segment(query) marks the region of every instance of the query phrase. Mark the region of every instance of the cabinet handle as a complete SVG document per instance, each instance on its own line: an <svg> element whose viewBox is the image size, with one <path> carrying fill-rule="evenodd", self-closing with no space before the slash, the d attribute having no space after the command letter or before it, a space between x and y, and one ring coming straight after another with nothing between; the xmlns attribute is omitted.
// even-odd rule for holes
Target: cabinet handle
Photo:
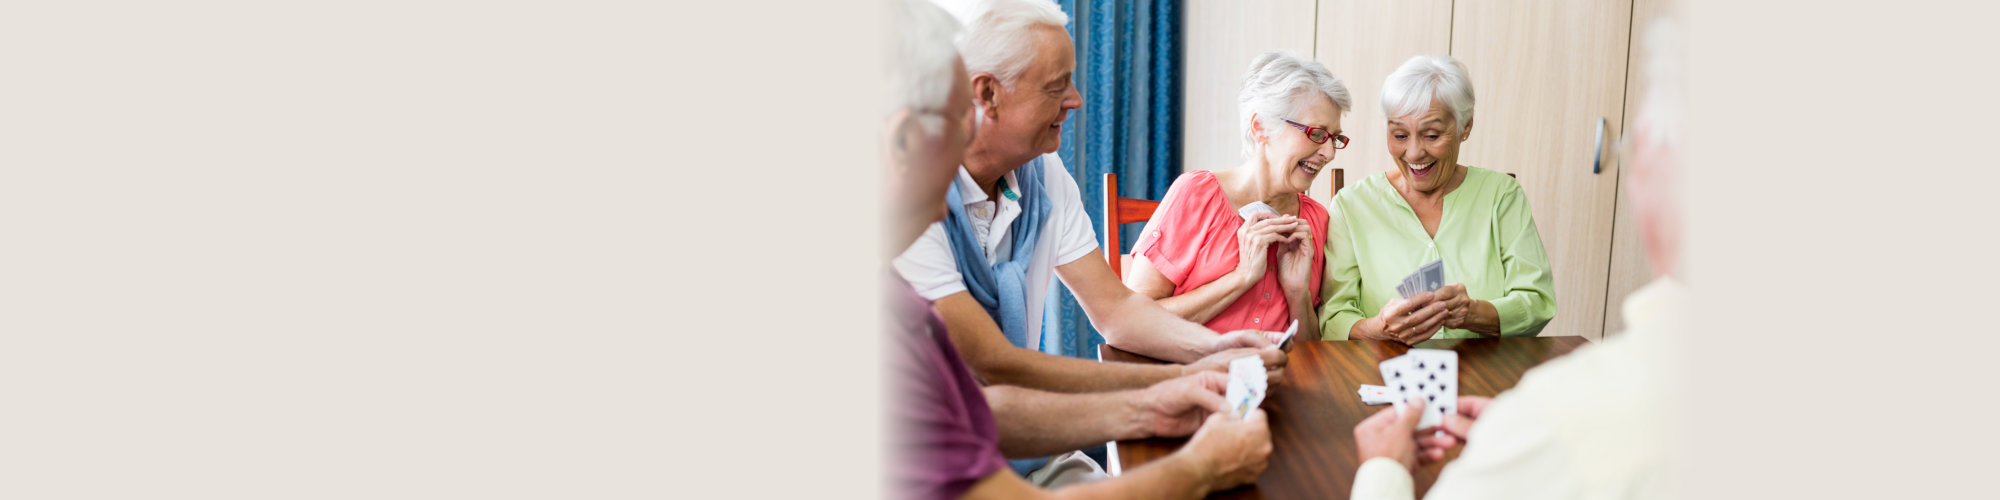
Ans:
<svg viewBox="0 0 2000 500"><path fill-rule="evenodd" d="M1603 155L1603 147L1606 124L1607 120L1603 117L1600 117L1597 123L1596 140L1595 152L1593 159L1593 174L1597 174L1601 173L1601 166Z"/></svg>

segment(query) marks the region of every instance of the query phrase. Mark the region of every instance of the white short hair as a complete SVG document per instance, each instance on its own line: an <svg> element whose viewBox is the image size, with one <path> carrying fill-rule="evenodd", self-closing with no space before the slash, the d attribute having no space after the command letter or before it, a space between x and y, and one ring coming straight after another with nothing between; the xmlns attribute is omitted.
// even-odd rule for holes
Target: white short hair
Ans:
<svg viewBox="0 0 2000 500"><path fill-rule="evenodd" d="M1279 129L1282 120L1298 114L1308 96L1323 96L1331 100L1338 110L1346 114L1351 108L1350 94L1344 83L1319 62L1301 58L1289 52L1273 51L1262 54L1252 61L1239 93L1239 124L1244 155L1254 155L1256 150L1256 141L1251 129L1253 115L1261 118L1260 122L1264 130Z"/></svg>
<svg viewBox="0 0 2000 500"><path fill-rule="evenodd" d="M1473 117L1475 100L1472 85L1466 69L1460 62L1448 56L1418 56L1410 59L1385 79L1381 100L1383 112L1388 119L1396 119L1425 112L1435 100L1441 102L1446 106L1445 111L1455 120L1456 130L1462 132Z"/></svg>
<svg viewBox="0 0 2000 500"><path fill-rule="evenodd" d="M1058 6L1048 0L984 0L972 8L966 34L959 47L969 74L988 73L994 75L1002 85L1010 88L1018 81L1037 49L1034 41L1035 27L1047 27L1062 31L1070 19Z"/></svg>
<svg viewBox="0 0 2000 500"><path fill-rule="evenodd" d="M961 29L958 21L943 9L927 0L890 0L891 15L890 56L886 66L890 83L888 88L891 110L906 110L917 113L945 111L956 77L954 66L958 59L957 39ZM943 124L943 117L935 113L929 113L916 119L928 134L938 133Z"/></svg>

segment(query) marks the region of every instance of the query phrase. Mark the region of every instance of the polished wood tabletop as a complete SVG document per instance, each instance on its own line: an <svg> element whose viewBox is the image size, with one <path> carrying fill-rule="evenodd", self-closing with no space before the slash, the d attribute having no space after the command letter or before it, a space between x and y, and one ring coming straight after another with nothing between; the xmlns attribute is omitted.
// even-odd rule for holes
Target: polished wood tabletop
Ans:
<svg viewBox="0 0 2000 500"><path fill-rule="evenodd" d="M1348 499L1358 462L1352 429L1358 422L1390 405L1369 406L1362 403L1357 392L1361 384L1382 385L1377 363L1404 354L1410 348L1391 341L1298 341L1290 351L1287 368L1261 404L1268 417L1273 445L1268 468L1255 484L1217 493L1216 498L1285 498ZM1424 341L1415 347L1456 350L1460 360L1460 395L1493 396L1514 386L1526 370L1587 343L1582 337L1554 337L1457 339ZM1185 438L1122 441L1115 443L1117 468L1128 471L1169 454L1186 442ZM1427 491L1443 465L1458 456L1456 448L1442 461L1413 470L1418 499ZM1099 353L1104 361L1154 363L1158 361L1103 345Z"/></svg>

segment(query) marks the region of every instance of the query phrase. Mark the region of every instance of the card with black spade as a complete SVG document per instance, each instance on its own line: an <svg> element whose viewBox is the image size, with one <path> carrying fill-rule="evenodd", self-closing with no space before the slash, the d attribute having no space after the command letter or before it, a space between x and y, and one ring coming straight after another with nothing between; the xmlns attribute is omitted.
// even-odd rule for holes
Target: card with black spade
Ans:
<svg viewBox="0 0 2000 500"><path fill-rule="evenodd" d="M1425 414L1420 417L1418 428L1427 428L1442 425L1446 416L1455 414L1458 385L1458 357L1455 351L1436 349L1411 349L1407 354L1383 361L1379 365L1385 384L1385 391L1395 397L1391 402L1399 413L1406 411L1405 401L1414 398L1423 399L1426 405Z"/></svg>
<svg viewBox="0 0 2000 500"><path fill-rule="evenodd" d="M1384 386L1389 398L1389 403L1393 405L1400 416L1405 409L1405 402L1410 398L1405 394L1411 394L1415 391L1413 375L1414 371L1414 359L1406 355L1388 359L1381 362L1378 366L1384 381Z"/></svg>
<svg viewBox="0 0 2000 500"><path fill-rule="evenodd" d="M1413 397L1425 400L1426 410L1419 423L1419 429L1442 425L1446 417L1455 414L1458 392L1458 357L1456 351L1439 349L1411 349L1406 356L1414 360L1410 377L1416 392L1406 394L1406 399Z"/></svg>

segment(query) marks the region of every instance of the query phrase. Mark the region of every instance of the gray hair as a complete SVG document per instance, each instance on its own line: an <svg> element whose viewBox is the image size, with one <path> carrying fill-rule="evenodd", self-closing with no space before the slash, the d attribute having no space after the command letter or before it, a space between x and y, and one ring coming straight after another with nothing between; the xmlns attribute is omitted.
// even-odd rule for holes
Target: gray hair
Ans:
<svg viewBox="0 0 2000 500"><path fill-rule="evenodd" d="M956 77L954 67L958 57L956 43L960 30L959 22L947 12L928 0L890 0L891 17L890 54L887 66L890 81L888 98L892 111L899 109L921 114L916 120L927 134L936 134L941 130L944 118L936 113L946 109Z"/></svg>
<svg viewBox="0 0 2000 500"><path fill-rule="evenodd" d="M1279 126L1281 117L1295 116L1303 106L1304 96L1322 95L1330 99L1341 112L1346 113L1352 108L1350 94L1344 83L1319 62L1300 58L1288 52L1274 51L1262 54L1251 63L1238 97L1239 109L1239 127L1242 136L1244 156L1255 154L1256 142L1251 130L1253 115L1257 117L1264 130L1271 130Z"/></svg>
<svg viewBox="0 0 2000 500"><path fill-rule="evenodd" d="M1462 132L1473 117L1475 100L1471 82L1464 65L1449 56L1418 56L1410 59L1385 79L1381 101L1385 116L1391 120L1424 112L1435 101L1441 101L1456 123L1457 130Z"/></svg>
<svg viewBox="0 0 2000 500"><path fill-rule="evenodd" d="M959 47L969 74L988 73L994 75L1002 85L1011 88L1018 80L1036 51L1032 28L1040 26L1063 30L1070 19L1058 6L1047 0L985 0L972 9L968 30Z"/></svg>

